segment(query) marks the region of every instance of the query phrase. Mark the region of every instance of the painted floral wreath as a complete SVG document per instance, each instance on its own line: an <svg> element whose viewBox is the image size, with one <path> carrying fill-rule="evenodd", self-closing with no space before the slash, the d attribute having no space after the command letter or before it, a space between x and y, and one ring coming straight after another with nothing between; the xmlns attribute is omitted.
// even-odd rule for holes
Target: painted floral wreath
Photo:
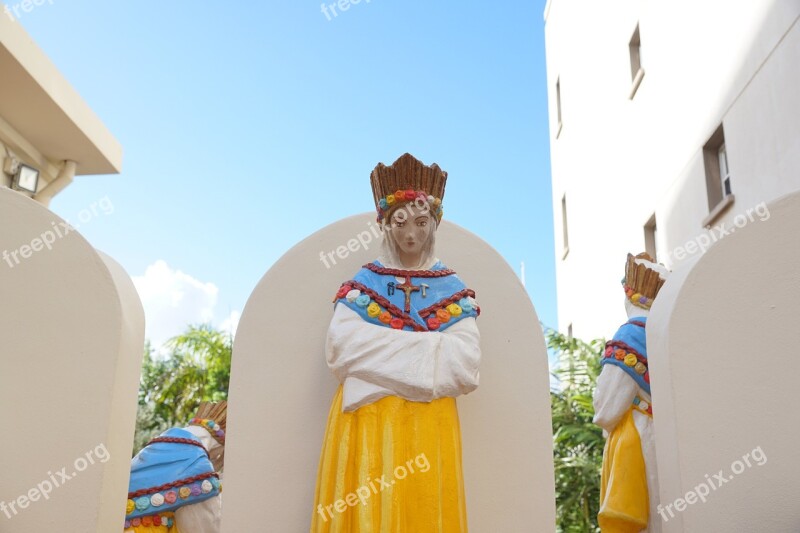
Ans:
<svg viewBox="0 0 800 533"><path fill-rule="evenodd" d="M431 214L437 219L437 223L441 221L443 214L442 200L433 196L421 190L416 191L412 189L407 190L398 190L393 193L379 200L377 206L377 210L378 214L377 219L380 224L385 218L387 213L393 208L404 203L413 202L422 209L429 209ZM425 202L421 205L417 202Z"/></svg>
<svg viewBox="0 0 800 533"><path fill-rule="evenodd" d="M623 278L622 283L626 295L629 300L635 305L641 308L646 309L650 309L655 298L649 298L636 291L635 289L627 285Z"/></svg>

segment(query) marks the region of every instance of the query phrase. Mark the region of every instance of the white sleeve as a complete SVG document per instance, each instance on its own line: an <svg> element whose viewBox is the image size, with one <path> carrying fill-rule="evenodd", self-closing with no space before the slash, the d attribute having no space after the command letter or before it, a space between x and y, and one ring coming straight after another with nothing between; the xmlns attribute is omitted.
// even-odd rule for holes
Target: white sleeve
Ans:
<svg viewBox="0 0 800 533"><path fill-rule="evenodd" d="M339 380L354 379L387 389L396 395L412 401L430 401L437 398L465 394L475 389L479 382L480 338L475 319L471 317L463 319L441 332L416 332L393 329L368 323L356 312L344 305L337 305L329 329L326 344L326 356L328 365Z"/></svg>
<svg viewBox="0 0 800 533"><path fill-rule="evenodd" d="M185 531L195 533L215 533L220 531L221 525L221 512L222 503L221 493L209 499L195 504L183 506L175 511L176 522L181 531Z"/></svg>
<svg viewBox="0 0 800 533"><path fill-rule="evenodd" d="M639 388L637 383L622 369L612 364L605 364L598 379L593 399L593 405L595 410L594 423L610 433L619 422L625 413L630 408Z"/></svg>

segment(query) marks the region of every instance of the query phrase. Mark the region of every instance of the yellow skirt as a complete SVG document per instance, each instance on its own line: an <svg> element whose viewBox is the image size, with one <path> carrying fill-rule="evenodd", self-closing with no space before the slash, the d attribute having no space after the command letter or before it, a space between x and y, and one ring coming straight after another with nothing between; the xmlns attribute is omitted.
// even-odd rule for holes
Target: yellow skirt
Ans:
<svg viewBox="0 0 800 533"><path fill-rule="evenodd" d="M600 510L598 516L598 523L603 533L637 533L648 526L649 502L645 465L638 431L635 425L631 407L608 437L604 450L601 478Z"/></svg>
<svg viewBox="0 0 800 533"><path fill-rule="evenodd" d="M462 472L462 457L458 414L455 398L442 398L429 403L413 402L391 396L347 413L342 412L342 389L340 385L332 402L319 466L311 528L312 533L464 533L468 532Z"/></svg>

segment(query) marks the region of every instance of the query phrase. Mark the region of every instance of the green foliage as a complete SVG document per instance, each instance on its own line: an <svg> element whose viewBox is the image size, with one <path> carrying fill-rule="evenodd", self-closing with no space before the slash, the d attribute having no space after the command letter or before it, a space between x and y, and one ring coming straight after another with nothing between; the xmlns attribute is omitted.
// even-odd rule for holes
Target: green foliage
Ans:
<svg viewBox="0 0 800 533"><path fill-rule="evenodd" d="M232 338L229 334L215 330L209 325L189 326L186 332L167 341L166 347L169 353L166 357L155 355L149 343L145 347L139 394L139 401L134 442L134 452L138 452L148 441L170 427L183 426L191 419L201 401L221 401L227 399L230 374L232 347Z"/></svg>
<svg viewBox="0 0 800 533"><path fill-rule="evenodd" d="M600 428L592 423L594 412L592 400L596 381L600 371L600 356L604 348L604 339L597 339L587 343L574 338L570 339L554 330L545 331L548 347L559 357L552 375L559 381L551 391L551 398L554 441L554 457L557 509L557 531L565 533L599 532L597 521L600 493L600 472L605 441Z"/></svg>

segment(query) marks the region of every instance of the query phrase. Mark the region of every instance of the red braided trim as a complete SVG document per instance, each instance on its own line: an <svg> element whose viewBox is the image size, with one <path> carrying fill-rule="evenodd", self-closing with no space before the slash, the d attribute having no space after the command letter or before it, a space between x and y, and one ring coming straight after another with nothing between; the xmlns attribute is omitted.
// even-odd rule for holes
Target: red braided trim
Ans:
<svg viewBox="0 0 800 533"><path fill-rule="evenodd" d="M422 318L425 318L439 309L456 302L467 296L475 298L475 292L470 289L464 289L456 293L451 296L440 301L420 311L419 314ZM475 308L478 315L480 314L479 308Z"/></svg>
<svg viewBox="0 0 800 533"><path fill-rule="evenodd" d="M363 293L368 295L380 305L388 310L392 314L402 320L404 324L420 332L428 330L410 317L402 310L394 305L388 300L373 290L360 283L353 281L349 281L344 284L349 285L355 289L359 290Z"/></svg>
<svg viewBox="0 0 800 533"><path fill-rule="evenodd" d="M172 443L187 444L191 445L196 446L202 449L206 454L210 458L209 454L205 447L199 442L192 439L185 438L171 437L157 437L148 442L145 446L156 443Z"/></svg>
<svg viewBox="0 0 800 533"><path fill-rule="evenodd" d="M213 477L219 478L219 474L215 472L210 472L208 473L200 474L155 487L145 489L141 489L137 491L128 493L128 499L133 499L142 496L175 488L179 486L186 485Z"/></svg>
<svg viewBox="0 0 800 533"><path fill-rule="evenodd" d="M401 277L412 276L410 277L431 278L436 278L443 277L455 274L455 270L447 269L432 271L434 270L403 270L380 267L371 262L363 266L363 267L373 272L384 275L392 275Z"/></svg>
<svg viewBox="0 0 800 533"><path fill-rule="evenodd" d="M644 328L646 327L646 323L639 321L634 321L632 320L627 323L630 324L638 326Z"/></svg>
<svg viewBox="0 0 800 533"><path fill-rule="evenodd" d="M636 350L629 345L622 341L615 341L614 340L606 342L606 347L614 347L623 349L628 352L633 353L643 363L647 366L647 357L641 354Z"/></svg>

